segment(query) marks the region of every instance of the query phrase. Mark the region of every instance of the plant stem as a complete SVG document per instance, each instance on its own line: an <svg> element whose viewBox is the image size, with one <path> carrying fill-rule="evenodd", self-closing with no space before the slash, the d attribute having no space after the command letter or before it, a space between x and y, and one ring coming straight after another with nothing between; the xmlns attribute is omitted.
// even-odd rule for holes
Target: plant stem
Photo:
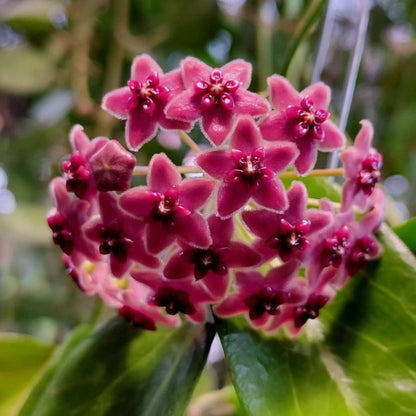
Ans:
<svg viewBox="0 0 416 416"><path fill-rule="evenodd" d="M199 147L195 141L185 132L182 130L180 130L179 129L178 134L184 143L188 145L190 148L191 149L197 153L198 153L201 151Z"/></svg>

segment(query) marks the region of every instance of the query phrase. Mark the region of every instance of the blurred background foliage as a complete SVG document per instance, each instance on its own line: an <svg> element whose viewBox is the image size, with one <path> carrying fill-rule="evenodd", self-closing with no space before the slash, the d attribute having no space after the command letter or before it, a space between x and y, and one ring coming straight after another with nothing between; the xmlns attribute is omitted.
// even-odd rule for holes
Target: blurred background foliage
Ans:
<svg viewBox="0 0 416 416"><path fill-rule="evenodd" d="M68 133L73 124L81 123L90 137L101 135L119 139L124 144L123 124L100 110L100 101L104 93L125 84L129 77L130 65L134 56L141 53L150 53L165 71L175 68L183 57L193 55L213 66L220 66L233 58L243 58L253 63L252 91L262 91L266 86L266 77L274 73L284 73L299 89L309 84L322 28L326 4L325 0L87 0L0 0L0 330L29 333L47 341L59 341L68 330L89 317L94 309L94 301L79 293L61 266L59 250L52 246L45 218L50 205L48 183L60 170L60 164L69 152ZM397 222L416 213L416 194L413 179L416 175L416 0L374 0L370 18L369 30L347 130L353 138L359 128L359 119L368 118L375 124L375 143L384 156L383 177L398 209ZM333 88L332 112L335 117L340 107L342 86L359 16L361 0L339 1L330 47L322 79ZM139 156L143 161L161 147L156 142L146 146ZM182 155L185 149L179 149L177 154Z"/></svg>

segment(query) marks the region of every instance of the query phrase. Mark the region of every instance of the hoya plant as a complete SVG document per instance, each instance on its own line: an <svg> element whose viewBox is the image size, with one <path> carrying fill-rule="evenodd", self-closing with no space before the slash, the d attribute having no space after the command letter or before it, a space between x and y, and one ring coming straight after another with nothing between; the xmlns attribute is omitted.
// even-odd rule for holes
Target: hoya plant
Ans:
<svg viewBox="0 0 416 416"><path fill-rule="evenodd" d="M28 368L28 377L34 380L19 409L19 416L89 415L93 416L226 415L322 415L414 415L416 406L415 303L415 257L385 222L388 199L383 190L381 172L383 157L373 144L376 133L370 120L363 119L354 138L344 132L348 102L340 115L331 113L331 88L319 80L300 90L281 74L268 74L266 91L251 91L252 64L241 58L214 68L194 56L183 58L175 69L166 72L150 54L143 53L133 58L130 75L123 86L104 93L101 108L125 126L124 138L89 137L88 128L76 123L68 133L72 153L62 162L61 173L50 182L52 206L46 217L53 242L61 250L62 266L84 296L94 296L108 309L106 318L95 318L75 329L46 361L37 358L51 354L47 347L32 340L32 362L47 362L42 368ZM200 395L192 395L201 385L213 339L219 339L229 381L226 387ZM143 146L163 136L165 144L180 139L188 148L180 163L167 152L156 152L144 163ZM408 242L412 223L397 231ZM19 350L19 342L10 340L0 347ZM332 160L329 167L322 167L325 159Z"/></svg>

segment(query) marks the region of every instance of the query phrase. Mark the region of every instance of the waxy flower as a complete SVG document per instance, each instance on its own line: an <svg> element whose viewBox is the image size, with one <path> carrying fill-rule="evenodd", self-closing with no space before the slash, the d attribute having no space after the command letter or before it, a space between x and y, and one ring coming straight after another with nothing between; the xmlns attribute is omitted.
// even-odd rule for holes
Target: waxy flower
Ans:
<svg viewBox="0 0 416 416"><path fill-rule="evenodd" d="M91 206L89 202L77 199L73 200L67 190L61 178L56 178L51 182L50 191L55 201L56 208L52 209L47 216L47 222L53 233L53 240L55 244L60 246L61 250L70 257L72 262L77 266L86 259L97 262L100 258L98 251L95 246L86 236L84 230L85 223L90 219L91 211Z"/></svg>
<svg viewBox="0 0 416 416"><path fill-rule="evenodd" d="M369 204L371 200L369 197L373 192L377 183L381 181L381 175L380 171L382 163L382 156L371 145L374 131L371 122L364 120L360 122L362 126L355 140L354 145L343 151L340 156L343 163L344 171L344 175L347 180L344 184L342 197L343 205L343 209L348 209L354 203L358 205L361 209L365 209Z"/></svg>
<svg viewBox="0 0 416 416"><path fill-rule="evenodd" d="M160 263L157 257L149 255L145 249L144 245L143 232L145 225L142 221L125 212L119 207L118 200L118 196L113 192L99 193L98 201L100 216L92 219L86 226L86 232L89 238L99 244L99 251L103 256L108 254L112 273L117 277L122 277L132 267L134 262L137 262L148 267L158 267Z"/></svg>
<svg viewBox="0 0 416 416"><path fill-rule="evenodd" d="M269 110L269 104L265 99L254 93L247 91L251 78L251 65L240 59L232 61L220 68L212 68L196 58L189 57L182 61L181 66L184 84L187 89L174 98L166 107L166 115L172 118L192 122L201 118L201 129L208 139L215 145L220 145L225 141L232 129L234 121L236 115L244 115L256 116L266 114Z"/></svg>
<svg viewBox="0 0 416 416"><path fill-rule="evenodd" d="M332 151L343 147L345 143L345 138L343 134L329 118L329 114L327 110L330 100L330 89L324 83L317 83L310 86L298 93L285 77L274 75L268 78L271 100L274 110L263 119L259 126L264 139L273 141L278 140L290 141L295 143L299 150L299 155L294 164L298 173L305 176L316 163L317 151Z"/></svg>
<svg viewBox="0 0 416 416"><path fill-rule="evenodd" d="M279 317L286 305L295 304L306 300L306 294L304 280L296 277L301 263L295 261L285 263L281 266L271 269L264 277L259 271L240 271L236 272L235 291L227 296L222 302L214 307L214 313L221 317L229 317L244 313L251 325L256 328L262 328L266 329L276 321Z"/></svg>
<svg viewBox="0 0 416 416"><path fill-rule="evenodd" d="M176 316L179 321L178 313L182 313L190 320L197 323L206 321L206 305L213 302L213 298L205 290L202 286L193 284L194 283L186 279L170 280L166 279L158 272L147 270L134 270L131 274L134 279L152 289L151 293L146 300L150 304L164 309L168 315Z"/></svg>
<svg viewBox="0 0 416 416"><path fill-rule="evenodd" d="M177 238L195 247L208 247L212 242L209 232L207 222L197 210L207 201L214 188L214 182L209 179L195 179L187 178L181 182L181 176L176 168L164 153L154 155L149 163L148 187L141 186L133 188L121 195L120 200L122 207L144 223L144 233L147 250L153 254L157 254L170 245Z"/></svg>
<svg viewBox="0 0 416 416"><path fill-rule="evenodd" d="M288 261L295 258L300 260L307 261L310 244L310 236L329 224L332 217L330 213L321 210L313 209L306 210L307 198L307 191L305 186L300 182L293 182L287 194L289 203L287 209L281 214L274 213L269 210L259 210L243 211L242 216L243 220L250 230L252 232L260 238L255 245L257 249L263 256L264 261L270 259L277 255L284 261Z"/></svg>
<svg viewBox="0 0 416 416"><path fill-rule="evenodd" d="M211 215L207 220L212 238L212 244L206 248L195 248L183 242L179 243L180 247L168 260L163 272L166 277L170 279L178 279L191 277L196 281L201 284L212 294L215 299L219 299L224 296L229 285L230 274L229 272L230 268L242 268L254 266L260 262L261 256L255 250L245 243L238 241L231 241L234 231L233 219L222 219L215 215Z"/></svg>
<svg viewBox="0 0 416 416"><path fill-rule="evenodd" d="M276 175L288 167L298 154L296 147L290 143L277 143L264 146L258 129L252 118L242 116L238 121L231 137L230 150L223 149L204 152L198 155L197 163L203 170L216 179L221 181L217 197L218 214L222 217L227 217L242 208L251 197L261 206L280 212L286 209L288 203L286 194L283 184Z"/></svg>
<svg viewBox="0 0 416 416"><path fill-rule="evenodd" d="M149 56L144 54L136 57L133 62L131 70L131 77L126 86L107 93L103 98L102 107L107 111L118 118L126 120L126 144L130 150L137 150L145 143L155 136L158 126L167 129L178 129L189 130L191 126L188 122L173 120L166 117L164 111L166 104L177 94L184 89L180 70L173 70L164 75L161 67Z"/></svg>

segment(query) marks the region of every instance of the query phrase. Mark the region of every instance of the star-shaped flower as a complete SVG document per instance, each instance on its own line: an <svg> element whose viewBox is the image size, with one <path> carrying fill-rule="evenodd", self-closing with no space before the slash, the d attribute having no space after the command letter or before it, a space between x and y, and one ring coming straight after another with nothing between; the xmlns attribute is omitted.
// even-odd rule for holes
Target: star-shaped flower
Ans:
<svg viewBox="0 0 416 416"><path fill-rule="evenodd" d="M228 287L230 277L229 270L231 268L251 267L259 263L262 258L255 250L245 243L237 241L231 241L234 231L234 226L232 218L226 219L222 219L212 214L208 219L209 228L212 238L212 244L207 248L196 248L184 243L180 242L180 249L173 253L166 265L164 269L164 275L170 279L179 279L191 277L206 288L211 293L215 299L221 299L224 295Z"/></svg>
<svg viewBox="0 0 416 416"><path fill-rule="evenodd" d="M235 291L227 296L221 303L214 307L214 312L221 317L229 317L241 314L245 314L246 318L254 328L261 328L266 329L279 319L279 316L288 305L300 303L306 300L305 284L304 279L295 277L299 270L300 263L296 261L292 261L270 270L264 277L259 271L238 271L236 274Z"/></svg>
<svg viewBox="0 0 416 416"><path fill-rule="evenodd" d="M212 242L206 220L202 216L197 210L206 202L213 190L214 184L213 180L202 178L194 179L188 178L181 181L181 176L175 166L164 153L153 155L149 165L148 182L147 188L143 186L132 188L121 195L120 201L122 207L145 223L144 232L147 250L153 254L157 254L170 245L177 238L195 247L204 248L209 246Z"/></svg>
<svg viewBox="0 0 416 416"><path fill-rule="evenodd" d="M86 232L89 238L99 244L99 250L102 255L108 255L112 273L117 277L121 277L137 262L148 267L158 267L160 263L157 257L148 254L144 247L143 230L145 225L143 222L122 210L118 204L118 196L113 192L99 193L98 201L100 213L100 217L93 218L86 226Z"/></svg>
<svg viewBox="0 0 416 416"><path fill-rule="evenodd" d="M220 68L212 68L196 58L188 57L181 64L183 78L186 90L173 99L166 107L166 115L170 118L192 122L201 118L201 129L206 136L215 146L223 143L232 129L235 116L243 114L254 116L266 114L269 110L269 104L265 99L254 93L247 91L251 78L251 65L240 59L232 61Z"/></svg>
<svg viewBox="0 0 416 416"><path fill-rule="evenodd" d="M330 213L322 210L312 209L306 210L307 198L307 191L305 186L300 182L293 182L287 194L289 203L287 209L281 214L276 213L269 210L259 210L243 211L242 216L243 220L251 231L260 238L255 245L258 251L262 253L265 261L277 255L284 261L286 261L296 258L305 262L310 256L306 255L311 244L309 240L311 235L317 232L330 223L332 216Z"/></svg>
<svg viewBox="0 0 416 416"><path fill-rule="evenodd" d="M300 92L296 91L286 78L279 75L274 75L268 78L268 83L270 90L270 97L274 110L262 120L259 126L264 139L273 141L278 140L290 141L295 143L299 150L299 155L295 162L295 168L299 174L306 175L316 163L317 151L331 151L342 148L346 142L343 134L329 118L328 107L331 93L329 87L320 82L312 85Z"/></svg>
<svg viewBox="0 0 416 416"><path fill-rule="evenodd" d="M249 117L240 117L231 136L230 150L220 149L204 152L198 155L197 162L202 169L210 175L221 182L218 192L217 201L218 214L222 217L228 217L244 206L251 197L261 206L280 212L286 209L288 203L286 194L283 184L276 175L286 169L299 153L293 143L276 143L264 146L258 129L253 119Z"/></svg>
<svg viewBox="0 0 416 416"><path fill-rule="evenodd" d="M141 54L134 59L131 70L131 77L126 86L107 93L103 98L102 108L118 118L126 120L126 142L129 150L137 150L154 136L159 126L166 129L190 130L190 123L166 118L164 111L166 104L183 89L183 84L180 69L174 70L165 74L156 62L149 55Z"/></svg>
<svg viewBox="0 0 416 416"><path fill-rule="evenodd" d="M341 153L340 158L343 162L344 176L347 180L344 184L342 198L343 209L348 209L355 202L361 209L365 209L371 202L370 196L372 195L376 185L381 179L381 175L380 171L382 163L382 156L371 145L374 133L372 125L368 120L361 120L362 127L355 140L354 145L349 147Z"/></svg>
<svg viewBox="0 0 416 416"><path fill-rule="evenodd" d="M193 284L194 283L186 279L174 280L165 279L160 272L145 270L133 270L131 275L134 279L150 288L151 292L147 300L149 304L160 308L164 308L168 315L175 316L179 313L183 314L192 322L200 323L206 321L206 305L212 302L212 297L206 292L202 286Z"/></svg>

